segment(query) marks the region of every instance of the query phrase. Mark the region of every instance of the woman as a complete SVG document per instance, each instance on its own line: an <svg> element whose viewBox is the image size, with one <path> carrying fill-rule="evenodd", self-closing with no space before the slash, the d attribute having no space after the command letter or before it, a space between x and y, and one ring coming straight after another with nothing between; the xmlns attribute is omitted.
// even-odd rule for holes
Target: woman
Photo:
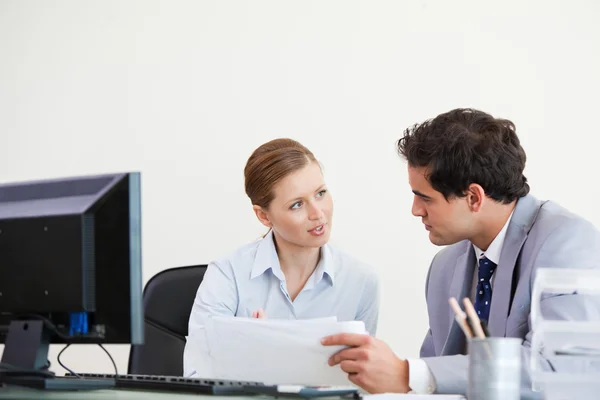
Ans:
<svg viewBox="0 0 600 400"><path fill-rule="evenodd" d="M313 154L305 147L292 139L277 139L264 144L255 150L248 160L245 169L245 189L258 220L270 230L262 239L240 248L228 256L210 263L195 298L189 321L189 333L184 354L184 376L192 375L199 361L204 337L203 327L207 319L214 315L280 319L304 319L336 316L339 321L362 320L371 336L376 334L379 302L379 283L375 272L366 264L327 244L332 226L333 202L325 184L321 168Z"/></svg>

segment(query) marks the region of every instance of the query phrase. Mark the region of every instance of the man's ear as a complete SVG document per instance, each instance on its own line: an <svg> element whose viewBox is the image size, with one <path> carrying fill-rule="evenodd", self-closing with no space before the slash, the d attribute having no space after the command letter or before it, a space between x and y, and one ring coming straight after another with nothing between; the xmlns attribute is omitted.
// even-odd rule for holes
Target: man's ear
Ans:
<svg viewBox="0 0 600 400"><path fill-rule="evenodd" d="M481 185L473 183L469 185L466 192L467 202L469 209L473 212L479 212L484 202L486 197L485 192Z"/></svg>
<svg viewBox="0 0 600 400"><path fill-rule="evenodd" d="M259 221L265 226L271 228L272 226L268 213L261 207L257 205L253 205L253 209Z"/></svg>

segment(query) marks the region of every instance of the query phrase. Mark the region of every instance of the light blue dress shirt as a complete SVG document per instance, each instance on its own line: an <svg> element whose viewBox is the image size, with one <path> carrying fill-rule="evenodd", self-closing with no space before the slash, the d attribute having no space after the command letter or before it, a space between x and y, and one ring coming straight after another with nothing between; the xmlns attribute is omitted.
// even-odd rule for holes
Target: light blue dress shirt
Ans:
<svg viewBox="0 0 600 400"><path fill-rule="evenodd" d="M379 303L379 281L375 271L366 264L328 244L322 246L320 260L316 268L299 294L292 302L287 290L285 277L281 269L271 230L263 239L242 247L229 256L210 263L197 293L190 316L185 354L185 365L193 365L195 357L194 352L195 345L190 345L189 341L202 340L203 335L199 333L203 328L207 319L212 316L233 316L252 317L252 313L260 308L264 310L268 319L306 319L336 316L339 321L363 320L370 335L375 336L377 327Z"/></svg>

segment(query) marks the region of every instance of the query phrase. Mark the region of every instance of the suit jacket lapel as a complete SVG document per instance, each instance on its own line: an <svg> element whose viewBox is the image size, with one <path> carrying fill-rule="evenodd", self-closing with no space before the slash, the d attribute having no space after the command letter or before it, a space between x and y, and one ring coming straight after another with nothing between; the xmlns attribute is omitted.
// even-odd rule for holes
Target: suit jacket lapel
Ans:
<svg viewBox="0 0 600 400"><path fill-rule="evenodd" d="M490 311L490 318L488 326L491 336L504 337L506 332L506 324L508 317L512 293L513 273L522 247L527 237L527 233L522 228L511 221L509 225L501 252L499 261L493 283L492 299Z"/></svg>
<svg viewBox="0 0 600 400"><path fill-rule="evenodd" d="M457 259L450 288L450 296L456 298L462 306L462 299L469 296L469 292L472 284L474 271L476 260L475 254L470 242L466 242L466 247L465 252ZM465 338L460 328L454 321L454 314L448 304L450 329L442 350L441 355L461 354L465 349Z"/></svg>
<svg viewBox="0 0 600 400"><path fill-rule="evenodd" d="M518 200L513 216L509 225L503 246L501 251L499 263L496 269L493 285L492 302L490 310L490 319L488 323L489 332L492 336L503 337L506 335L507 322L511 304L513 290L512 289L514 271L522 248L542 206L546 202L541 202L531 195L528 195Z"/></svg>

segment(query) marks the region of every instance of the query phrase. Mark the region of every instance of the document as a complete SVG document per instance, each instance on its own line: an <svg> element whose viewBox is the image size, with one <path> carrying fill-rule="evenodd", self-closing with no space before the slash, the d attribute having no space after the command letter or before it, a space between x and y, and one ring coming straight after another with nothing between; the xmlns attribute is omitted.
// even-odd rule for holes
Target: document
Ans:
<svg viewBox="0 0 600 400"><path fill-rule="evenodd" d="M344 347L340 346L323 346L320 341L325 336L340 333L348 333L367 334L363 321L339 322L332 318L311 320L276 320L233 317L213 317L208 320L205 327L212 374L221 379L251 381L277 385L336 386L354 386L347 378L347 374L342 371L339 365L332 367L328 365L328 358Z"/></svg>
<svg viewBox="0 0 600 400"><path fill-rule="evenodd" d="M207 329L205 325L196 330L194 337L188 336L186 338L189 354L192 354L191 360L184 359L184 363L189 363L193 359L193 364L188 365L185 369L189 373L185 377L211 379L220 379L221 377L215 373L213 357L211 354L209 347ZM273 319L268 321L268 326L281 325L308 324L331 323L335 324L338 319L334 316L330 317L318 318L299 321L281 320L277 320ZM261 320L251 319L247 323L256 323Z"/></svg>

